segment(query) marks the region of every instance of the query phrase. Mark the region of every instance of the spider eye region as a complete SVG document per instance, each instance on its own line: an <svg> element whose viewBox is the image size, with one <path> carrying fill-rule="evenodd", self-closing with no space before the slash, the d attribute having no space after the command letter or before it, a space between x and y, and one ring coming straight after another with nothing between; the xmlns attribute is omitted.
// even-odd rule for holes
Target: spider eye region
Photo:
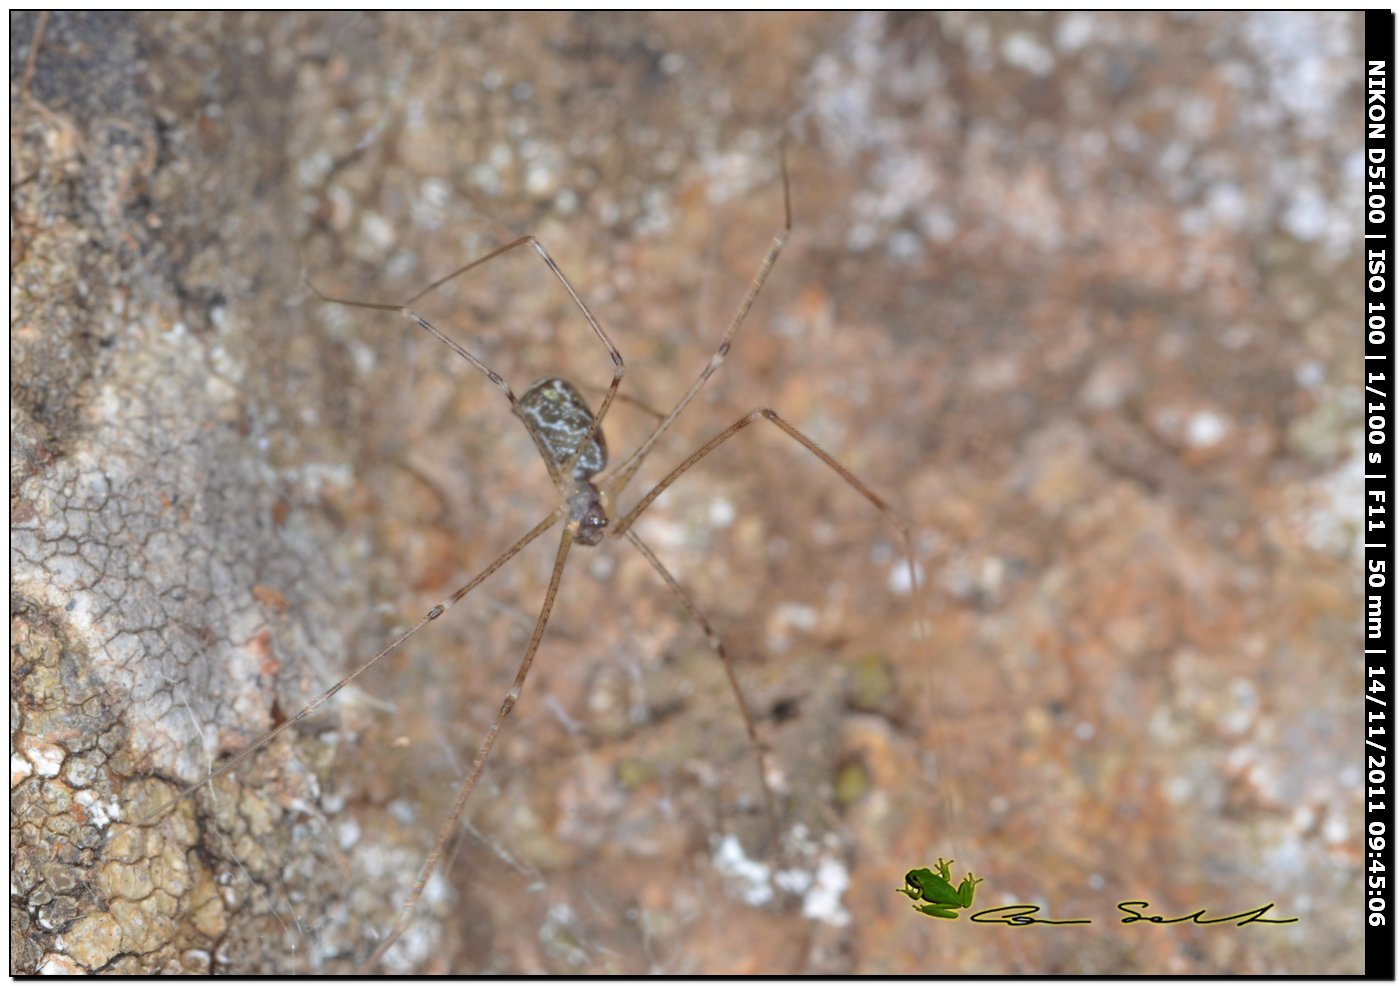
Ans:
<svg viewBox="0 0 1400 986"><path fill-rule="evenodd" d="M518 401L519 412L541 452L553 466L551 471L557 475L563 471L591 427L594 416L578 389L562 378L547 378L534 382ZM585 480L601 471L608 462L606 442L601 429L591 437L574 464L571 479Z"/></svg>

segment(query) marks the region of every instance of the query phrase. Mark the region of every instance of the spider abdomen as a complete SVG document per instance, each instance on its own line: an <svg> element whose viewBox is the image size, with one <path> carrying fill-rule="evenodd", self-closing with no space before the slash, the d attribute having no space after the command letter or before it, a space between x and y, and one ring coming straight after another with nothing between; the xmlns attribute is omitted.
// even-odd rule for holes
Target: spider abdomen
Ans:
<svg viewBox="0 0 1400 986"><path fill-rule="evenodd" d="M551 469L551 473L557 477L585 480L601 471L607 464L607 446L601 429L593 435L574 464L571 477L564 477L563 473L575 451L588 432L594 416L580 392L566 380L559 378L544 378L533 383L518 401L519 413Z"/></svg>

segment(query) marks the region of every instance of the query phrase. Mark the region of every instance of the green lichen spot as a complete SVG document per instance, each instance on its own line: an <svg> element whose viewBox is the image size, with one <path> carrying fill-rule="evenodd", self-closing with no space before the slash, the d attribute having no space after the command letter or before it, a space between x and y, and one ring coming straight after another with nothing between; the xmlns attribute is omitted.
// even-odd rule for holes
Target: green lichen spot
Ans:
<svg viewBox="0 0 1400 986"><path fill-rule="evenodd" d="M852 676L851 706L861 711L870 712L879 711L895 692L895 677L886 660L880 654L868 654L857 659L850 665Z"/></svg>
<svg viewBox="0 0 1400 986"><path fill-rule="evenodd" d="M855 803L867 793L870 787L870 776L863 764L851 762L844 765L838 770L833 786L835 799L840 806L846 807Z"/></svg>

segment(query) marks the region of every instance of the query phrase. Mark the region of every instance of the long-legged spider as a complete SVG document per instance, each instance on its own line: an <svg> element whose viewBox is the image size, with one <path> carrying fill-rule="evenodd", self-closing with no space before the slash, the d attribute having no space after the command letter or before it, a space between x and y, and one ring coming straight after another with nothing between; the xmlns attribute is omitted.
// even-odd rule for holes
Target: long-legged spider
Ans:
<svg viewBox="0 0 1400 986"><path fill-rule="evenodd" d="M705 614L634 528L637 520L670 485L722 444L756 422L766 420L814 456L883 514L900 533L912 587L919 589L910 526L879 495L771 407L754 408L702 444L622 514L615 504L651 451L725 359L738 332L785 245L792 228L791 199L785 152L780 151L784 218L712 357L673 408L663 415L642 443L611 471L599 478L609 460L601 423L617 398L626 367L621 352L537 237L525 235L452 271L397 305L328 296L306 280L306 285L322 302L399 314L457 353L498 388L538 449L559 495L559 505L469 581L435 605L370 658L296 713L198 782L190 785L148 816L146 822L235 767L314 712L425 626L443 615L562 519L564 524L544 598L519 667L394 924L363 965L373 969L405 931L427 883L441 859L504 724L519 699L545 631L572 546L596 546L609 537L630 542L678 598L718 655L741 713L754 755L767 818L780 852L782 843L776 804L768 781L765 755L750 708L725 645ZM596 413L590 411L578 388L558 376L537 380L519 397L501 375L418 313L412 306L430 293L466 273L518 248L532 248L571 298L612 361L612 377Z"/></svg>

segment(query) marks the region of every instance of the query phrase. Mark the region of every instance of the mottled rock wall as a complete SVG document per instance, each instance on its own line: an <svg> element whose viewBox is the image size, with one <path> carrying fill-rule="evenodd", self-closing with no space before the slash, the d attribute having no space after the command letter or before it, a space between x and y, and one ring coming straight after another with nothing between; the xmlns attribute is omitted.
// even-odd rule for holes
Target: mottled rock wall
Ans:
<svg viewBox="0 0 1400 986"><path fill-rule="evenodd" d="M298 284L303 265L332 293L392 303L520 231L539 234L629 361L624 394L654 408L675 400L707 360L782 216L776 140L789 129L794 234L724 367L646 468L636 491L751 407L774 405L915 520L932 636L921 644L893 533L866 504L773 430L756 426L676 485L639 528L726 637L771 753L788 854L772 852L744 731L713 653L645 563L619 544L577 553L535 669L445 866L386 970L540 972L1358 972L1359 820L1356 699L1360 348L1356 283L1360 19L1329 14L644 17L52 15L35 50L36 14L11 14L12 971L346 971L370 952L411 883L527 639L553 551L542 542L321 713L151 826L135 824L174 791L288 716L492 558L554 505L545 472L497 392L441 346L392 315L315 305ZM423 312L522 389L548 372L597 389L610 378L606 355L541 264L523 253L490 264L422 301ZM1038 934L922 918L893 889L942 854L983 878L977 902L1035 901L1095 925ZM1134 897L1171 912L1277 905L1301 922L1284 928L1172 929L1119 926L1113 903ZM646 433L647 413L624 404L608 420L615 454Z"/></svg>

